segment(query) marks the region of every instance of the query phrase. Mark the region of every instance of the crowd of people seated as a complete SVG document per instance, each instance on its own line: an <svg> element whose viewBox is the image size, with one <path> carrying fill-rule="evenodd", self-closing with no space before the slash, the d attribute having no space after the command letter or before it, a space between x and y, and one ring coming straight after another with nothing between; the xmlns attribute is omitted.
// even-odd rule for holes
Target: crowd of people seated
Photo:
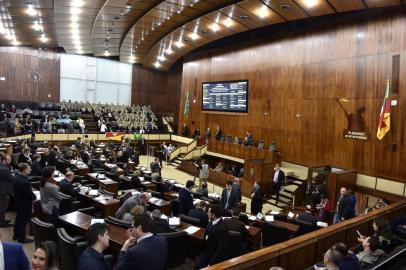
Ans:
<svg viewBox="0 0 406 270"><path fill-rule="evenodd" d="M98 126L99 132L117 131L149 133L158 130L158 119L149 106L130 106L107 104L94 104L79 102L67 102L63 101L59 103L47 103L43 102L37 103L10 103L10 105L0 104L0 136L41 133L82 133L86 132L86 123L81 114L92 114Z"/></svg>

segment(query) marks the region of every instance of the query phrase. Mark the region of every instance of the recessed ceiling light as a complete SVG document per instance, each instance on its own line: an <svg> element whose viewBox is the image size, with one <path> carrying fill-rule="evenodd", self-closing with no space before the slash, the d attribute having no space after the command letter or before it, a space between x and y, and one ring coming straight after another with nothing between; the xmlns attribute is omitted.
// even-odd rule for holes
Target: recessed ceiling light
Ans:
<svg viewBox="0 0 406 270"><path fill-rule="evenodd" d="M184 45L185 44L180 41L176 41L178 42L175 42L175 44L178 48L182 48Z"/></svg>
<svg viewBox="0 0 406 270"><path fill-rule="evenodd" d="M283 10L290 10L291 9L290 5L286 4L284 4L280 6L280 9Z"/></svg>
<svg viewBox="0 0 406 270"><path fill-rule="evenodd" d="M154 63L154 65L157 69L158 68L162 65L157 61Z"/></svg>
<svg viewBox="0 0 406 270"><path fill-rule="evenodd" d="M105 50L104 55L106 56L110 56L110 54L108 50Z"/></svg>
<svg viewBox="0 0 406 270"><path fill-rule="evenodd" d="M189 35L192 40L197 40L199 37L199 35L194 32Z"/></svg>
<svg viewBox="0 0 406 270"><path fill-rule="evenodd" d="M214 23L210 26L210 28L213 32L217 32L220 28L218 24Z"/></svg>
<svg viewBox="0 0 406 270"><path fill-rule="evenodd" d="M132 7L132 3L133 2L129 1L125 4L125 6L127 9L131 9Z"/></svg>
<svg viewBox="0 0 406 270"><path fill-rule="evenodd" d="M227 27L229 28L230 27L234 24L232 19L230 18L226 18L228 19L223 20L223 24Z"/></svg>
<svg viewBox="0 0 406 270"><path fill-rule="evenodd" d="M262 19L269 16L270 12L269 8L266 6L264 5L256 11L257 16L261 18Z"/></svg>
<svg viewBox="0 0 406 270"><path fill-rule="evenodd" d="M41 29L41 25L37 22L39 21L35 21L32 27L35 31L40 31Z"/></svg>
<svg viewBox="0 0 406 270"><path fill-rule="evenodd" d="M164 61L167 59L163 56L165 55L160 55L158 58L159 61Z"/></svg>
<svg viewBox="0 0 406 270"><path fill-rule="evenodd" d="M134 55L130 55L130 61L131 63L135 63L136 57Z"/></svg>
<svg viewBox="0 0 406 270"><path fill-rule="evenodd" d="M37 11L31 3L29 4L28 5L28 9L27 7L26 13L30 16L37 16L38 12Z"/></svg>
<svg viewBox="0 0 406 270"><path fill-rule="evenodd" d="M309 8L312 8L318 5L319 4L319 0L304 0L304 4Z"/></svg>
<svg viewBox="0 0 406 270"><path fill-rule="evenodd" d="M44 35L43 34L40 38L40 41L44 43L46 43L48 40L48 38Z"/></svg>
<svg viewBox="0 0 406 270"><path fill-rule="evenodd" d="M170 48L169 48L164 52L168 55L169 55L173 54L173 50Z"/></svg>

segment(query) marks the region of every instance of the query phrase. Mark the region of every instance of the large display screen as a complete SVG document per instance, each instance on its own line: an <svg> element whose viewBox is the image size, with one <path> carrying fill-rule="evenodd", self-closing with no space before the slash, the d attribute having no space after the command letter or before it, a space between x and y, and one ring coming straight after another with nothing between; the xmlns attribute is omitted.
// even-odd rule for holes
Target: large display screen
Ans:
<svg viewBox="0 0 406 270"><path fill-rule="evenodd" d="M237 113L248 113L248 80L242 80L240 81L234 81L212 82L204 82L202 85L202 110L205 111L236 112Z"/></svg>

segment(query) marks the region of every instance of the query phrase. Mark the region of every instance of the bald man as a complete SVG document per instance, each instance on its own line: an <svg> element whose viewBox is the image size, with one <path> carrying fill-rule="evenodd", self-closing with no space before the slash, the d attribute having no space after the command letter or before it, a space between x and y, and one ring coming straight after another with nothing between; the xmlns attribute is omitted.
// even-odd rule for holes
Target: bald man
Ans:
<svg viewBox="0 0 406 270"><path fill-rule="evenodd" d="M65 177L59 184L59 191L67 195L69 195L73 197L77 197L80 190L80 187L75 187L72 183L75 177L75 175L72 171L68 171L65 175Z"/></svg>

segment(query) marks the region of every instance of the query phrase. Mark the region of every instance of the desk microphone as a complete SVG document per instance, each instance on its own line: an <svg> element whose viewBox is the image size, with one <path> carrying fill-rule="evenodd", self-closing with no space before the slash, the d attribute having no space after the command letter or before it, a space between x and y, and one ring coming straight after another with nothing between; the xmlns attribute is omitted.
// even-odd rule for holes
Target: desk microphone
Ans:
<svg viewBox="0 0 406 270"><path fill-rule="evenodd" d="M99 176L99 173L97 173L96 178L97 180Z"/></svg>

